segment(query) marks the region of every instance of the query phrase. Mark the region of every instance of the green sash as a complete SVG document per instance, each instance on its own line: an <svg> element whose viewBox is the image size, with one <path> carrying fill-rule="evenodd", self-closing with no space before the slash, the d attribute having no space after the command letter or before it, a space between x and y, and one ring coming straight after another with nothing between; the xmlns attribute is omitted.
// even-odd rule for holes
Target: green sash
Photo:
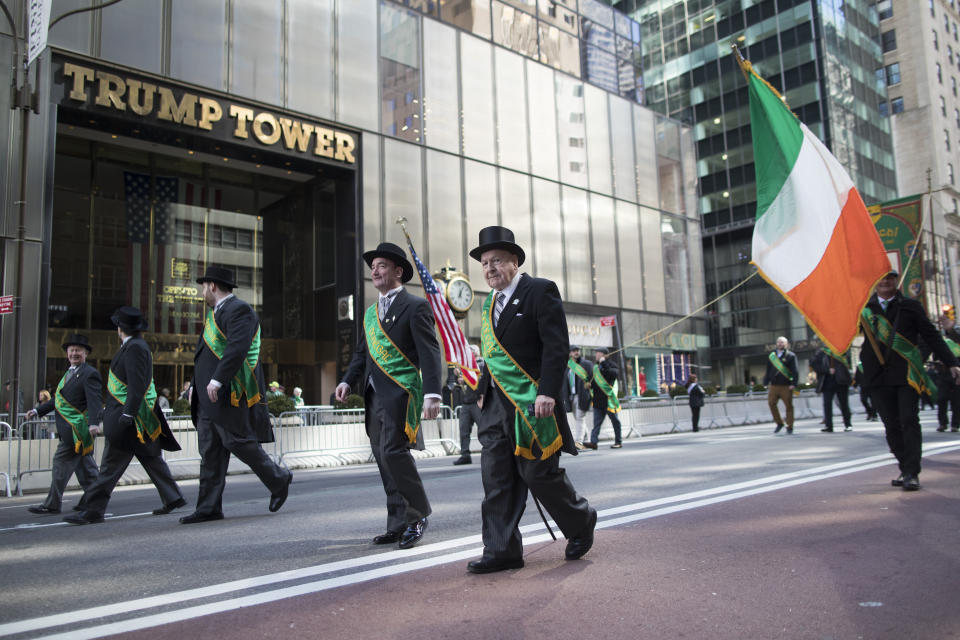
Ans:
<svg viewBox="0 0 960 640"><path fill-rule="evenodd" d="M918 348L901 334L897 333L891 338L893 327L886 317L873 312L865 306L860 316L867 325L867 330L872 330L881 345L891 344L892 350L906 360L908 367L907 378L906 382L920 394L928 393L935 403L937 398L937 388L927 373L923 365L923 359Z"/></svg>
<svg viewBox="0 0 960 640"><path fill-rule="evenodd" d="M485 363L491 375L496 383L515 407L514 420L516 446L515 454L531 460L535 459L532 448L535 441L541 451L540 460L546 460L562 447L562 438L555 415L542 418L528 416L527 407L535 403L538 392L538 384L513 358L503 347L495 336L492 318L494 292L490 292L484 303L481 320L481 347Z"/></svg>
<svg viewBox="0 0 960 640"><path fill-rule="evenodd" d="M617 384L616 380L611 386L601 374L599 363L594 366L593 375L593 380L599 388L607 397L607 411L614 414L619 413L621 410L616 388Z"/></svg>
<svg viewBox="0 0 960 640"><path fill-rule="evenodd" d="M154 414L153 409L157 399L157 395L153 380L151 379L143 399L134 418L134 423L136 427L138 440L142 443L146 443L145 435L151 441L155 441L161 432L161 424L159 418ZM126 403L128 393L126 383L120 380L111 368L108 375L107 390L122 406Z"/></svg>
<svg viewBox="0 0 960 640"><path fill-rule="evenodd" d="M953 354L956 358L960 359L960 346L956 342L949 338L944 338L945 342Z"/></svg>
<svg viewBox="0 0 960 640"><path fill-rule="evenodd" d="M230 382L230 401L232 406L239 407L241 398L245 395L247 408L252 407L262 399L255 374L255 369L259 361L260 341L260 329L259 325L242 366ZM227 338L217 325L215 321L213 309L208 309L204 326L203 339L210 350L215 354L218 359L222 359L227 345Z"/></svg>
<svg viewBox="0 0 960 640"><path fill-rule="evenodd" d="M410 443L416 444L421 415L424 402L423 398L422 381L419 370L393 342L383 329L378 316L377 304L373 304L365 311L364 324L368 352L376 365L392 380L408 394L405 422L405 433Z"/></svg>
<svg viewBox="0 0 960 640"><path fill-rule="evenodd" d="M780 373L789 380L791 384L796 384L793 375L787 368L776 354L776 351L772 351L769 355L769 360Z"/></svg>
<svg viewBox="0 0 960 640"><path fill-rule="evenodd" d="M828 356L841 362L846 368L849 372L850 365L845 355L841 355L834 353L829 347L825 346L821 350L828 355Z"/></svg>
<svg viewBox="0 0 960 640"><path fill-rule="evenodd" d="M568 368L589 387L590 381L589 376L585 368L577 362L571 358L568 361Z"/></svg>
<svg viewBox="0 0 960 640"><path fill-rule="evenodd" d="M61 391L67 380L69 369L61 379L55 392L55 410L65 421L71 425L75 452L82 455L86 455L92 452L94 445L93 438L90 434L86 414L80 411L64 398Z"/></svg>

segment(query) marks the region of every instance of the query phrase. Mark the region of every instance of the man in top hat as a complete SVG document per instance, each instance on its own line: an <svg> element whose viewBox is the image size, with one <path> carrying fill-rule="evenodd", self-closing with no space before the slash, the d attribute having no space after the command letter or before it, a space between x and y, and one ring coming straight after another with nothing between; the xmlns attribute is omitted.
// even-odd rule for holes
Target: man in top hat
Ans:
<svg viewBox="0 0 960 640"><path fill-rule="evenodd" d="M518 273L526 257L508 228L493 226L480 230L479 244L469 255L480 262L485 279L492 290L483 307L481 323L481 349L490 383L484 401L478 436L482 446L481 471L485 494L482 505L482 537L484 545L483 558L468 563L468 572L486 573L523 567L522 546L519 523L526 504L528 488L547 510L568 540L564 556L571 560L582 557L592 547L597 513L576 491L559 464L560 450L576 455L577 450L568 426L561 396L567 361L562 356L569 353L568 329L558 288L554 282Z"/></svg>
<svg viewBox="0 0 960 640"><path fill-rule="evenodd" d="M103 522L105 509L114 489L133 457L137 458L160 494L162 505L152 513L162 515L187 504L161 454L161 449L175 451L181 449L169 429L159 404L153 381L151 351L141 334L148 326L140 310L132 307L119 307L111 318L122 344L110 365L107 387L106 405L103 414L103 430L106 441L97 480L85 490L82 502L85 506L82 512L63 518L66 522L77 525Z"/></svg>
<svg viewBox="0 0 960 640"><path fill-rule="evenodd" d="M587 447L583 444L586 435L584 419L592 401L591 388L594 367L592 362L581 356L581 348L575 344L570 346L566 375L564 379L564 396L568 413L572 413L574 418L573 431L574 444L579 451Z"/></svg>
<svg viewBox="0 0 960 640"><path fill-rule="evenodd" d="M900 474L890 483L907 491L916 491L921 487L918 478L921 468L922 444L921 428L918 415L920 393L936 393L936 388L926 373L923 363L930 350L948 370L954 381L960 381L960 365L935 326L931 323L919 301L902 296L898 290L898 272L890 271L878 284L861 315L860 326L866 338L860 356L864 374L864 384L870 391L875 408L884 424L888 446L898 461Z"/></svg>
<svg viewBox="0 0 960 640"><path fill-rule="evenodd" d="M439 414L443 370L434 319L428 301L408 293L402 285L412 278L414 270L401 248L393 243L381 242L375 250L364 252L363 258L371 270L371 279L379 294L378 302L367 309L363 322L363 333L341 383L336 387L335 396L339 402L345 401L353 384L362 383L365 402L365 424L387 498L387 531L373 539L374 544L397 544L400 549L411 548L419 542L427 525L427 518L432 511L410 449L424 450L424 441L420 427L421 413L428 420Z"/></svg>
<svg viewBox="0 0 960 640"><path fill-rule="evenodd" d="M85 362L92 350L86 335L74 334L69 336L63 346L70 366L61 379L51 400L27 412L27 419L34 419L56 409L56 427L60 442L54 454L51 485L47 496L42 504L28 507L29 512L40 514L54 514L60 512L63 492L71 475L76 474L78 482L85 491L92 485L97 477L97 466L93 458L94 436L100 433L100 414L102 406L102 379L96 368ZM74 509L82 508L82 500Z"/></svg>
<svg viewBox="0 0 960 640"><path fill-rule="evenodd" d="M287 497L293 473L275 463L259 444L274 441L265 395L266 387L260 355L260 327L257 315L250 305L234 295L235 282L232 270L209 264L204 275L196 280L202 287L202 296L208 308L203 331L196 347L191 397L191 416L196 427L201 459L198 497L195 512L179 519L183 525L223 519L222 498L230 455L235 455L252 469L270 492L269 511L278 511Z"/></svg>
<svg viewBox="0 0 960 640"><path fill-rule="evenodd" d="M587 448L597 450L599 435L604 419L609 415L614 431L614 443L611 448L621 448L621 425L618 414L621 410L615 387L618 378L619 370L615 363L608 357L609 349L605 347L597 347L594 354L595 362L592 378L593 410L593 425L590 441L583 444Z"/></svg>

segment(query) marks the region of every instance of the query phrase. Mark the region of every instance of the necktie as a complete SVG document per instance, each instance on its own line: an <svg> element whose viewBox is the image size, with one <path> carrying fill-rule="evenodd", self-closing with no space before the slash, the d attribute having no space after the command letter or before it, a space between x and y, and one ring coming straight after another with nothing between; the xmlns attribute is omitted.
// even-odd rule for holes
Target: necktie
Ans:
<svg viewBox="0 0 960 640"><path fill-rule="evenodd" d="M498 323L499 319L505 303L505 295L503 292L499 292L496 297L494 312L494 326L496 327Z"/></svg>
<svg viewBox="0 0 960 640"><path fill-rule="evenodd" d="M880 303L882 310L885 312L886 309L889 301L885 300L881 300Z"/></svg>
<svg viewBox="0 0 960 640"><path fill-rule="evenodd" d="M389 308L391 304L393 299L393 295L381 296L379 300L378 307L378 311L380 320L383 321Z"/></svg>

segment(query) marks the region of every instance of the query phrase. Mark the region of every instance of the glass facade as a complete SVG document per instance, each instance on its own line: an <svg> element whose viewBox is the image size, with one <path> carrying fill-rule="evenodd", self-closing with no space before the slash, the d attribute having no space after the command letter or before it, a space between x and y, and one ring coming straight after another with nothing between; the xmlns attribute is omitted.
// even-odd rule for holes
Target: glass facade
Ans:
<svg viewBox="0 0 960 640"><path fill-rule="evenodd" d="M47 124L55 176L49 208L53 251L48 343L67 330L101 331L111 309L125 302L145 306L163 344L172 344L166 383L173 386L189 374L187 336L196 336L201 310L189 288L204 263L222 262L235 267L244 295L261 313L273 374L304 387L308 400L324 402L334 386L349 322L334 312L343 293L352 293L358 310L376 296L361 261L345 247L361 250L383 240L405 244L397 219L402 216L420 256L433 272L449 263L467 273L480 299L487 289L477 264L466 256L484 225L501 224L511 228L528 255L523 271L555 280L571 312L588 317L633 314L648 333L693 310L700 299L699 219L687 204L696 199L694 142L689 129L638 104L640 26L599 1L472 1L438 3L312 0L171 0L159 4L131 0L123 16L88 21L85 38L63 31L60 59L74 51L89 55L97 42L104 60L147 70L172 86L176 101L208 90L223 100L249 99L280 115L260 114L246 125L262 144L275 144L262 152L209 138L199 128L179 137L170 123L158 123L159 146L147 152L147 133L116 117L83 119L82 113ZM351 127L357 137L356 165L336 169L290 157L318 139L323 126ZM128 227L139 196L155 225L139 243ZM142 34L119 36L127 16L154 16ZM122 266L139 249L144 279L135 282ZM463 322L468 338L479 338L479 301ZM317 137L299 138L294 122L317 122ZM55 374L56 362L37 364L38 381ZM643 337L625 326L617 339L622 345ZM705 336L705 323L690 322L690 332ZM67 248L78 237L86 239L86 251Z"/></svg>

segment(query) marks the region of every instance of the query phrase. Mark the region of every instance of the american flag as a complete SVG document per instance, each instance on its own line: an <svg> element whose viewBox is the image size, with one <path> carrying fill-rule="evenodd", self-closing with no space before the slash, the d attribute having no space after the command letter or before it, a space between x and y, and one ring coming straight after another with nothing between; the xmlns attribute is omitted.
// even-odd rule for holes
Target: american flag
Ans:
<svg viewBox="0 0 960 640"><path fill-rule="evenodd" d="M459 367L465 381L472 389L476 389L479 381L479 371L473 351L469 347L465 336L442 293L438 289L434 280L417 255L411 243L408 242L409 249L424 287L427 299L431 307L443 344L445 358L448 363Z"/></svg>
<svg viewBox="0 0 960 640"><path fill-rule="evenodd" d="M128 287L131 305L139 307L146 317L152 331L166 331L165 322L168 306L157 300L157 295L162 291L166 262L175 230L171 204L178 199L178 179L170 177L155 177L152 192L150 175L124 171L126 207L126 228L129 258Z"/></svg>

